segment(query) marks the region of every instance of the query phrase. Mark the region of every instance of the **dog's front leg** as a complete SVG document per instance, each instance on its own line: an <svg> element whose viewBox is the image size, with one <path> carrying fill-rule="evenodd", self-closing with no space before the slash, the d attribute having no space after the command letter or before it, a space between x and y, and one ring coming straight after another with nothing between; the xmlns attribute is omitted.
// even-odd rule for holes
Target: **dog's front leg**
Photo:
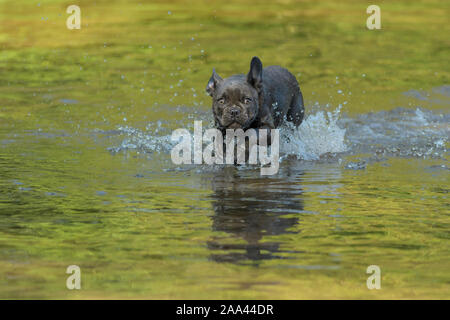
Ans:
<svg viewBox="0 0 450 320"><path fill-rule="evenodd" d="M272 118L271 114L267 112L265 116L261 117L259 126L256 130L258 144L264 146L270 146L271 144L271 129L275 129L273 118ZM261 135L262 136L260 130L262 130L266 131L266 139L261 139ZM265 140L263 141L260 140Z"/></svg>

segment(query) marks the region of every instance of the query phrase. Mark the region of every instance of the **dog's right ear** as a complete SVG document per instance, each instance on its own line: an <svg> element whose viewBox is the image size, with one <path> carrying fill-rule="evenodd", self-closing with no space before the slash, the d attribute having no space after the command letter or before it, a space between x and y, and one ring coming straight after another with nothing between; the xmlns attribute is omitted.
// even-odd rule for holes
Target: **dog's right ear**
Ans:
<svg viewBox="0 0 450 320"><path fill-rule="evenodd" d="M263 68L261 60L257 57L256 56L252 58L250 66L250 70L247 76L247 82L250 83L260 94L262 87L262 76Z"/></svg>
<svg viewBox="0 0 450 320"><path fill-rule="evenodd" d="M206 92L211 96L213 96L214 92L216 89L219 83L220 83L224 80L215 72L215 69L213 69L213 72L211 77L206 87Z"/></svg>

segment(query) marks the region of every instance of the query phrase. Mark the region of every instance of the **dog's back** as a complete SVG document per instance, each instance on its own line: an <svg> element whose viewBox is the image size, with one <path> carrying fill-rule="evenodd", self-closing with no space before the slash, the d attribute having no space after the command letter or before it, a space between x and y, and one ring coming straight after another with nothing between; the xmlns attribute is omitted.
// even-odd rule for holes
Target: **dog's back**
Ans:
<svg viewBox="0 0 450 320"><path fill-rule="evenodd" d="M279 66L269 66L264 68L262 73L263 83L263 104L269 108L272 112L275 127L278 127L286 117L287 120L292 122L297 126L302 122L304 114L303 98L296 78L286 69Z"/></svg>

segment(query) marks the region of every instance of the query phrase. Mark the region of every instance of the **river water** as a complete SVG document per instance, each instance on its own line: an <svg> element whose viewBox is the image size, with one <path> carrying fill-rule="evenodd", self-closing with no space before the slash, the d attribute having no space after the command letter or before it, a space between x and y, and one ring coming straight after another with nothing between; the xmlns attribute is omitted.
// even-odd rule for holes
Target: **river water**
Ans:
<svg viewBox="0 0 450 320"><path fill-rule="evenodd" d="M322 13L341 9L305 2L305 13L299 3L281 2L272 22L265 22L275 4L258 4L255 15L244 13L238 25L231 14L245 11L245 4L226 4L223 18L212 8L204 9L199 1L191 8L182 2L128 5L122 2L87 4L86 24L78 35L64 29L65 12L58 1L12 7L2 3L4 22L0 39L2 45L0 103L0 298L148 298L177 299L418 298L449 298L449 167L450 101L449 70L439 55L429 60L419 48L404 56L391 46L396 39L408 46L408 28L398 19L373 48L355 47L353 57L361 63L343 59L349 54L328 31L335 26L341 40L371 42L372 33L352 29L357 23L351 15L346 26ZM306 102L306 119L297 130L281 129L280 166L277 174L263 177L256 166L175 165L171 160L171 133L177 128L193 129L194 121L203 121L204 127L212 126L210 101L203 91L214 65L223 76L247 70L251 55L232 52L246 43L254 45L264 61L288 66L298 77ZM81 270L81 290L66 289L67 266L76 264ZM366 285L369 265L379 265L381 272L381 290L369 290ZM429 32L444 25L439 12L429 11L437 15L433 22L421 21ZM444 42L444 33L425 38L429 47ZM370 51L384 63L365 64L363 55ZM424 64L413 70L408 67L408 59L424 59ZM286 41L267 47L263 39L274 42L281 33ZM256 33L266 25L266 36ZM212 34L224 41L213 43ZM314 19L323 19L322 30ZM23 29L10 27L23 23ZM402 16L414 17L413 11ZM328 63L340 60L342 65Z"/></svg>

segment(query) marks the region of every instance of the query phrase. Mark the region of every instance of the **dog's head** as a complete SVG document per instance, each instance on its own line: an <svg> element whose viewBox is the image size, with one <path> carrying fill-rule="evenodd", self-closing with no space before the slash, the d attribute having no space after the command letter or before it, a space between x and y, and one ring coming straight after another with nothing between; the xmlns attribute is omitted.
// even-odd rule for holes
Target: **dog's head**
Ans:
<svg viewBox="0 0 450 320"><path fill-rule="evenodd" d="M253 57L250 66L250 70L247 76L238 75L223 79L214 71L207 85L206 90L213 100L213 104L212 108L216 124L219 129L247 129L256 118L258 114L260 106L260 96L262 92L262 63L258 57Z"/></svg>

